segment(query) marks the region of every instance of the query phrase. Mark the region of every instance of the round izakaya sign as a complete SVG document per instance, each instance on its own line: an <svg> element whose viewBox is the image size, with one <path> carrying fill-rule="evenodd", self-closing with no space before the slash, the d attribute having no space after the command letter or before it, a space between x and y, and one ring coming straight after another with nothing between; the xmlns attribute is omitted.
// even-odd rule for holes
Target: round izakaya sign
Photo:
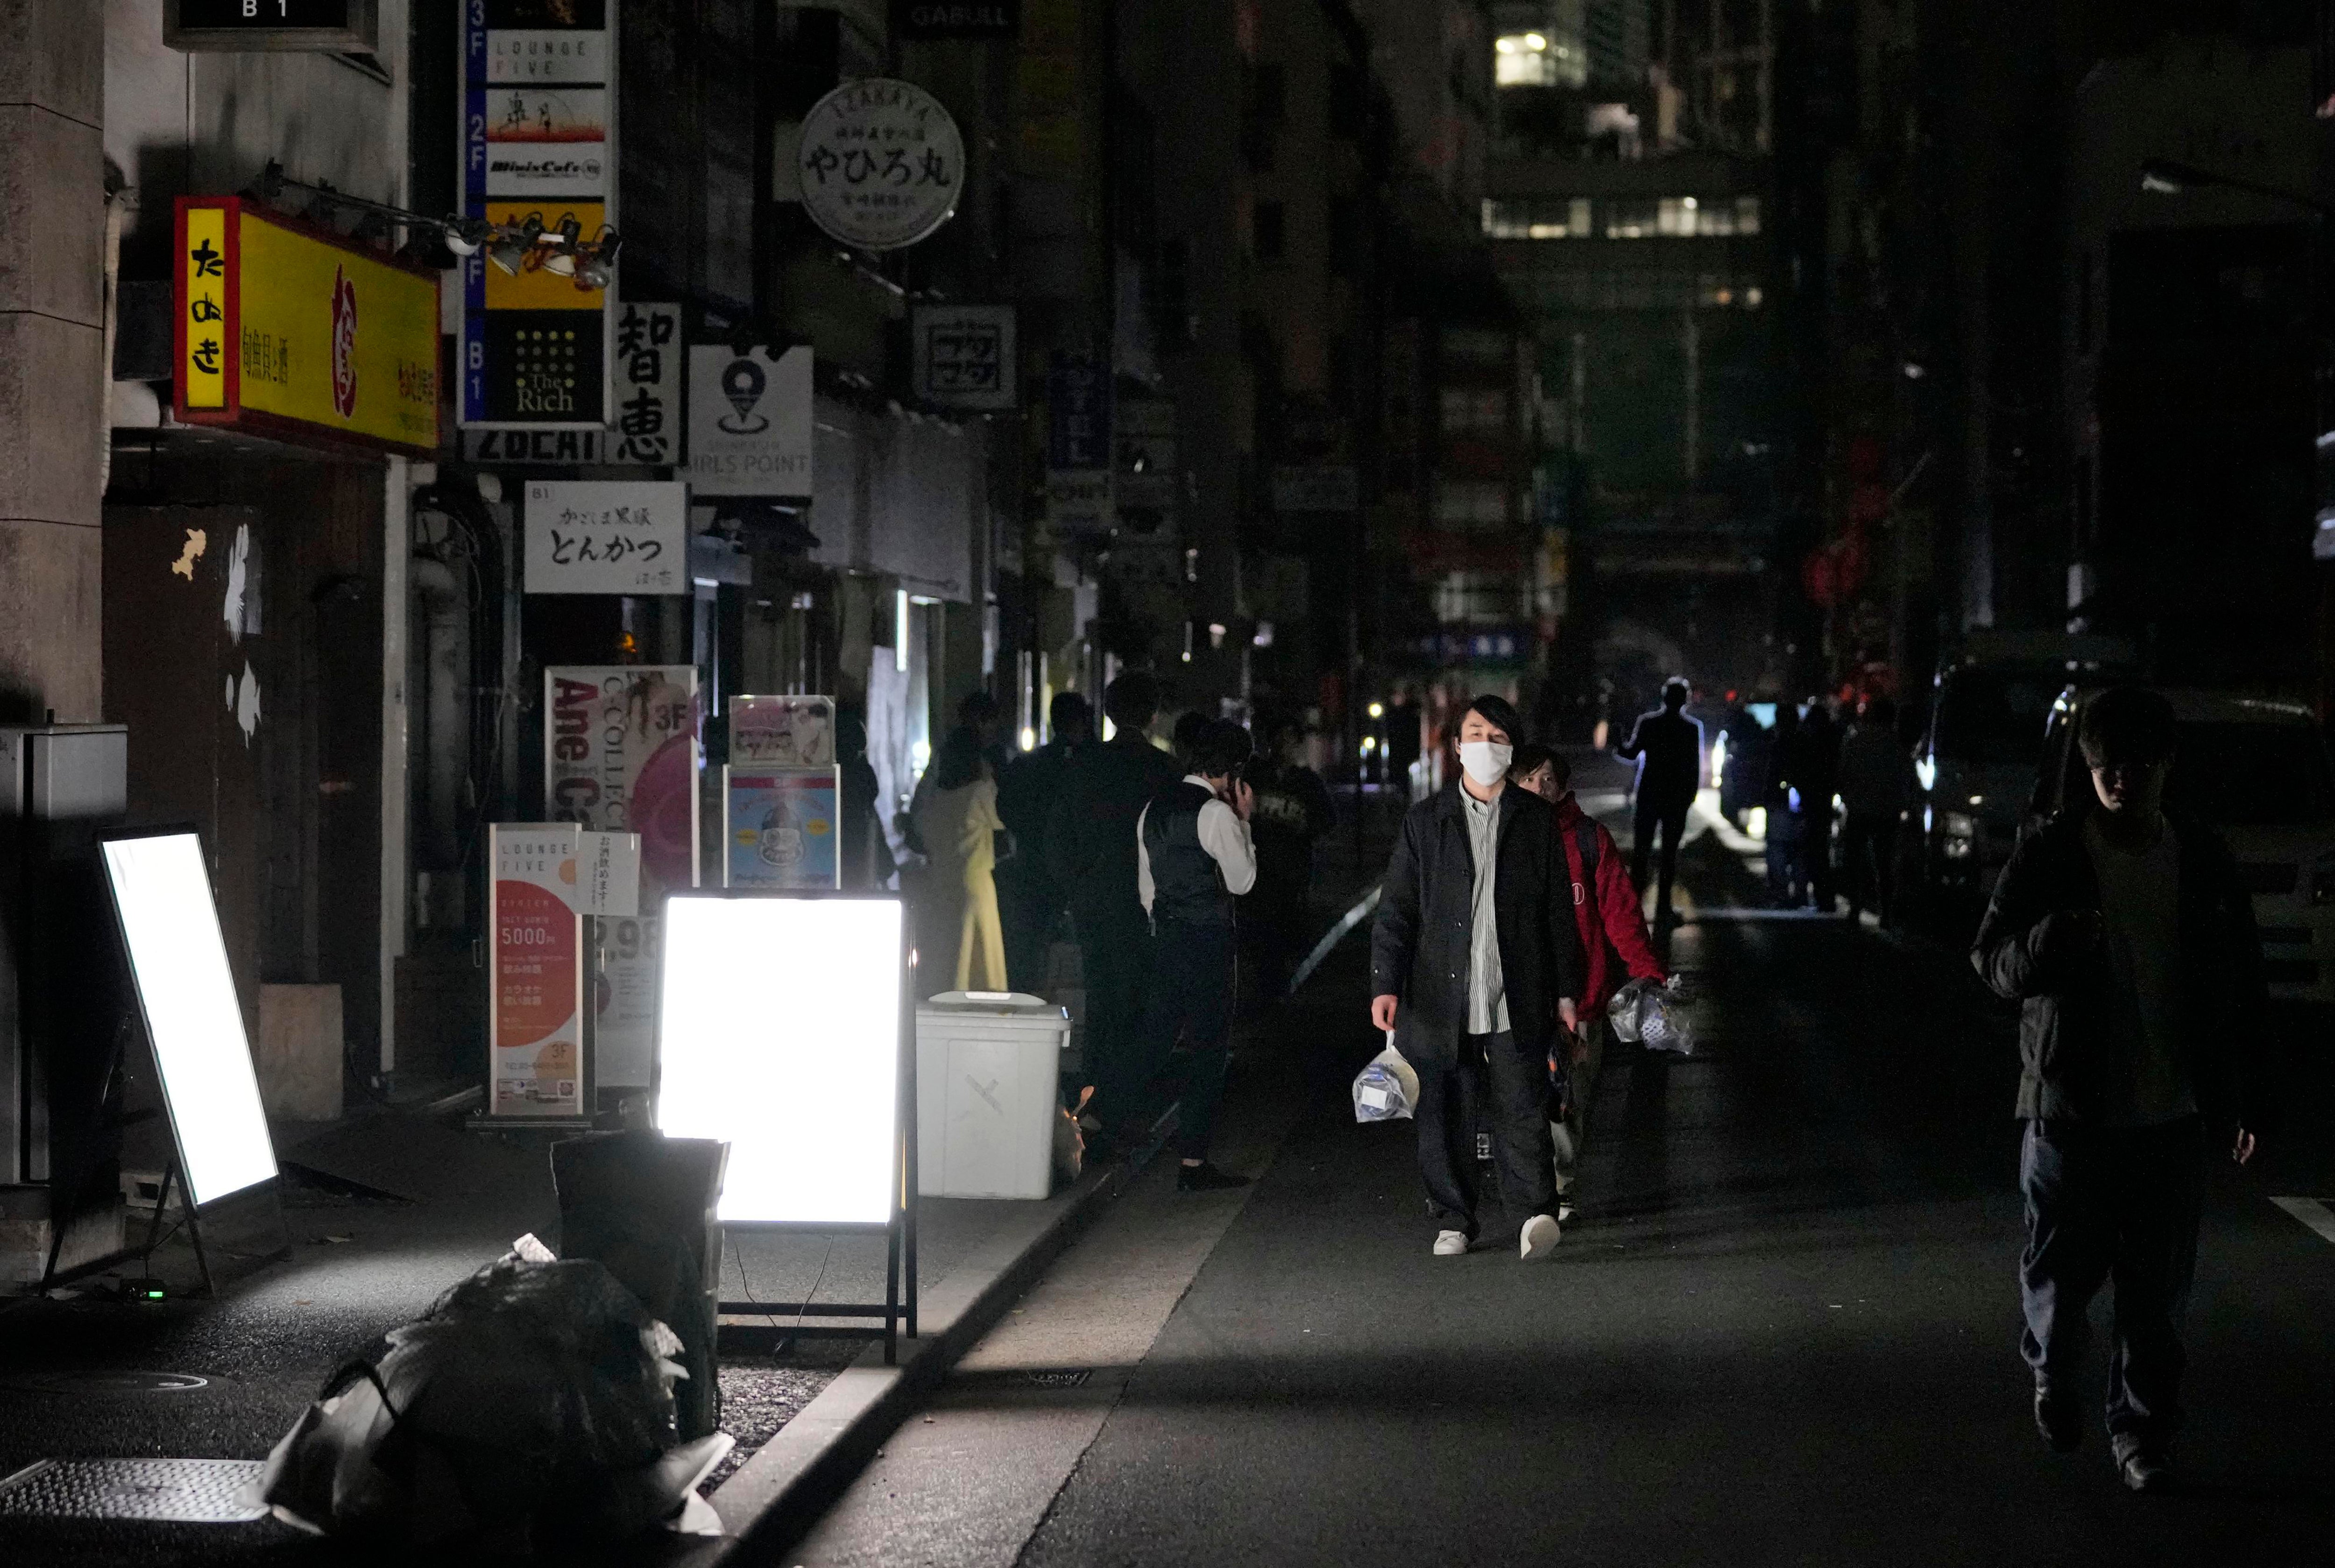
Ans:
<svg viewBox="0 0 2335 1568"><path fill-rule="evenodd" d="M847 245L878 252L913 245L930 236L953 215L964 181L964 149L958 127L942 104L919 86L892 79L869 79L840 84L814 105L803 123L798 165L804 208L823 232Z"/></svg>

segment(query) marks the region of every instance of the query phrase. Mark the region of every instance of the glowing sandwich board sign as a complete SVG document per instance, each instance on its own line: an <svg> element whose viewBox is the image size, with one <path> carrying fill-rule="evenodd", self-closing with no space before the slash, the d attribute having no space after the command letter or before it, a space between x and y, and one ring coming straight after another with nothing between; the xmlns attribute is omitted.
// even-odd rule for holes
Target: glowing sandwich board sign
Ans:
<svg viewBox="0 0 2335 1568"><path fill-rule="evenodd" d="M243 1017L234 985L200 840L187 830L106 839L102 846L103 862L180 1162L180 1173L193 1208L263 1184L278 1174Z"/></svg>
<svg viewBox="0 0 2335 1568"><path fill-rule="evenodd" d="M667 1135L727 1140L732 1149L717 1218L728 1224L886 1225L898 1214L903 1157L900 1117L905 952L903 906L897 898L682 895L665 905L657 1124Z"/></svg>

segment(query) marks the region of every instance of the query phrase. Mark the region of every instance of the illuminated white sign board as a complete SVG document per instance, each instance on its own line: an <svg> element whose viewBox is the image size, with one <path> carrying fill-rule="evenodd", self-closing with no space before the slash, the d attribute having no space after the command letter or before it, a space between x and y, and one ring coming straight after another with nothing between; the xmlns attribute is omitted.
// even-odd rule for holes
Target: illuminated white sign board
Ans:
<svg viewBox="0 0 2335 1568"><path fill-rule="evenodd" d="M274 1178L277 1169L199 839L192 831L106 840L102 846L104 862L191 1201L199 1206Z"/></svg>
<svg viewBox="0 0 2335 1568"><path fill-rule="evenodd" d="M732 1148L717 1217L725 1224L886 1224L897 1212L904 932L902 905L890 898L682 897L666 902L660 1034L662 1068L656 1123L669 1136L724 1139Z"/></svg>

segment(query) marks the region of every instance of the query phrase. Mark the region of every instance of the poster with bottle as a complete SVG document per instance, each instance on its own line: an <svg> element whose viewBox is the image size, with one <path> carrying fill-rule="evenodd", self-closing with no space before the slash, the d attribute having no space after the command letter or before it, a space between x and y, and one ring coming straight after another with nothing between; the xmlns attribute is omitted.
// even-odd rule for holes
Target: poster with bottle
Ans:
<svg viewBox="0 0 2335 1568"><path fill-rule="evenodd" d="M583 920L576 905L580 831L572 824L530 825L496 824L491 828L495 960L489 991L491 1070L488 1114L516 1118L583 1116L591 1113L584 1009Z"/></svg>
<svg viewBox="0 0 2335 1568"><path fill-rule="evenodd" d="M839 769L746 769L724 768L724 886L757 890L839 888Z"/></svg>
<svg viewBox="0 0 2335 1568"><path fill-rule="evenodd" d="M609 1088L647 1089L653 1080L656 1011L657 918L666 895L697 886L701 705L694 666L547 666L545 671L546 814L595 831L639 836L638 916L600 921L596 1001L597 1084Z"/></svg>
<svg viewBox="0 0 2335 1568"><path fill-rule="evenodd" d="M836 764L833 698L810 695L766 696L740 694L732 696L728 703L729 763L759 768L811 768Z"/></svg>

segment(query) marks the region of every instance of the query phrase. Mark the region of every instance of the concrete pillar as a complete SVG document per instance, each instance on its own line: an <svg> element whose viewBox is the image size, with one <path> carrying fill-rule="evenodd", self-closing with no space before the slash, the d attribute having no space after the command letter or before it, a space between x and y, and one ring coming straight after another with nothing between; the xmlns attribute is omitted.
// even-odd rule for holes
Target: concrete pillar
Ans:
<svg viewBox="0 0 2335 1568"><path fill-rule="evenodd" d="M102 363L104 172L102 143L104 53L103 8L85 0L0 0L0 721L40 721L50 709L62 722L102 718L100 469L110 368Z"/></svg>

